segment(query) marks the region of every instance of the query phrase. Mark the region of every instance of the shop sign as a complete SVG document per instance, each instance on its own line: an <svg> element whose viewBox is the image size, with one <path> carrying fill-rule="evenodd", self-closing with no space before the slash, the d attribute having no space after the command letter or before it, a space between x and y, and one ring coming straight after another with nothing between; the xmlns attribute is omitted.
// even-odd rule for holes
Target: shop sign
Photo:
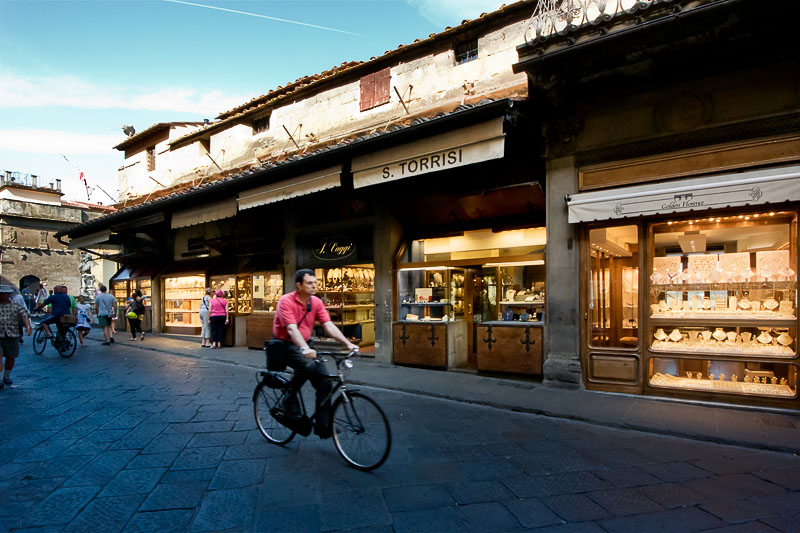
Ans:
<svg viewBox="0 0 800 533"><path fill-rule="evenodd" d="M352 239L341 237L335 237L321 241L313 248L312 252L315 258L325 261L341 260L349 257L355 254L356 250L356 244Z"/></svg>
<svg viewBox="0 0 800 533"><path fill-rule="evenodd" d="M475 163L503 158L504 154L505 139L502 129L502 117L494 120L378 152L353 159L352 167L354 189L358 188L464 166Z"/></svg>

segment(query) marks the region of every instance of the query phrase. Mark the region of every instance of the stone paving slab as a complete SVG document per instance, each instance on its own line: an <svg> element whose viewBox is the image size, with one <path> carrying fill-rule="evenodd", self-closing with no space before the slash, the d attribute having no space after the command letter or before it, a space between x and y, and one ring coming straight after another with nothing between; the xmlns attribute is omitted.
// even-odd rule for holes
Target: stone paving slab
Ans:
<svg viewBox="0 0 800 533"><path fill-rule="evenodd" d="M640 396L546 387L530 380L490 377L462 371L442 371L378 363L369 358L362 358L352 372L350 379L357 383L418 394L600 424L606 426L634 429L735 445L792 452L800 451L800 412L765 408L752 408L707 402L679 401ZM195 337L169 335L152 335L144 342L128 343L139 349L149 350L258 369L265 367L264 352L241 347L207 350L199 348Z"/></svg>
<svg viewBox="0 0 800 533"><path fill-rule="evenodd" d="M298 437L283 448L267 443L253 425L251 396L256 374L247 365L216 362L118 343L110 348L94 343L67 361L48 351L40 358L24 348L14 373L15 384L0 392L0 405L8 431L0 433L0 531L227 531L231 532L268 531L517 531L529 529L560 531L692 531L718 528L722 531L796 531L800 513L800 457L791 453L719 444L535 414L525 409L509 409L367 386L360 387L379 402L390 418L394 435L392 455L380 469L368 474L349 468L338 455L331 440ZM532 393L541 386L497 384L494 378L455 374L455 382L486 382L486 390ZM362 361L357 365L379 373L383 366ZM451 373L432 372L449 380Z"/></svg>

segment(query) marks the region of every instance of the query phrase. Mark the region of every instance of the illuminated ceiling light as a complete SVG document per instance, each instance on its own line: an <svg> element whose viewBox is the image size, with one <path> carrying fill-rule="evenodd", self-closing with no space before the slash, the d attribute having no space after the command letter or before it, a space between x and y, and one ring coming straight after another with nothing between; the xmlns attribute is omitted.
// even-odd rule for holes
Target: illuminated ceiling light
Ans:
<svg viewBox="0 0 800 533"><path fill-rule="evenodd" d="M759 214L755 214L753 215L755 219L756 218L757 218L761 215Z"/></svg>
<svg viewBox="0 0 800 533"><path fill-rule="evenodd" d="M769 216L773 216L777 213L774 212L771 212L770 211Z"/></svg>
<svg viewBox="0 0 800 533"><path fill-rule="evenodd" d="M743 215L739 215L738 217L739 219L743 219L744 217Z"/></svg>
<svg viewBox="0 0 800 533"><path fill-rule="evenodd" d="M746 220L750 220L750 216L746 216L745 219Z"/></svg>

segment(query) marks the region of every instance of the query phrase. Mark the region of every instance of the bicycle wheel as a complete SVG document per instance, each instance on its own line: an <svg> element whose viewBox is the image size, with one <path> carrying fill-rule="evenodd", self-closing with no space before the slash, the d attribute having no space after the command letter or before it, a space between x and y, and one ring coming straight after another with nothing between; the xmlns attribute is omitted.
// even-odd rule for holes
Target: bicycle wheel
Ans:
<svg viewBox="0 0 800 533"><path fill-rule="evenodd" d="M45 349L47 345L47 338L45 335L44 328L40 326L41 327L37 327L33 335L33 349L35 354L41 355Z"/></svg>
<svg viewBox="0 0 800 533"><path fill-rule="evenodd" d="M374 400L359 392L347 392L347 402L344 395L338 397L333 407L333 420L332 425L334 442L338 452L348 464L357 469L364 471L370 471L382 465L388 457L391 446L391 433L388 421L383 411Z"/></svg>
<svg viewBox="0 0 800 533"><path fill-rule="evenodd" d="M61 337L59 344L57 345L57 349L61 357L70 358L75 353L77 345L77 338L74 329L69 329L64 331Z"/></svg>
<svg viewBox="0 0 800 533"><path fill-rule="evenodd" d="M295 434L295 432L281 424L270 414L270 410L276 406L283 392L280 388L272 388L262 381L257 385L253 395L254 409L254 415L257 426L262 435L269 441L275 444L283 445L291 441Z"/></svg>

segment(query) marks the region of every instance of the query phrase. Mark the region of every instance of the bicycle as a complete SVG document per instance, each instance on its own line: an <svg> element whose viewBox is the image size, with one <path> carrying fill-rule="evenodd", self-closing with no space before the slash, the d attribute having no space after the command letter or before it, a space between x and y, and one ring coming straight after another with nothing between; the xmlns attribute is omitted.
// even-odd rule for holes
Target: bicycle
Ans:
<svg viewBox="0 0 800 533"><path fill-rule="evenodd" d="M58 352L61 357L69 358L75 353L78 342L74 329L68 325L56 324L57 334L53 336L48 325L39 322L36 327L33 334L33 350L37 355L41 355L44 351L47 345L48 338L45 332L46 328L51 334L49 338L52 345Z"/></svg>
<svg viewBox="0 0 800 533"><path fill-rule="evenodd" d="M333 441L338 452L348 465L361 471L370 471L382 465L388 457L391 447L391 432L387 417L379 405L364 393L348 388L345 381L345 375L353 366L352 357L357 351L346 353L318 352L318 356L331 356L335 360L337 371L328 377L336 380L326 400L335 398L332 403L331 425ZM259 370L256 374L258 383L253 392L254 414L259 431L269 442L279 445L285 445L293 439L298 431L286 427L273 417L272 411L287 395L292 371L281 372ZM308 431L301 433L307 436L317 413L308 418L301 391L297 391L297 397Z"/></svg>

